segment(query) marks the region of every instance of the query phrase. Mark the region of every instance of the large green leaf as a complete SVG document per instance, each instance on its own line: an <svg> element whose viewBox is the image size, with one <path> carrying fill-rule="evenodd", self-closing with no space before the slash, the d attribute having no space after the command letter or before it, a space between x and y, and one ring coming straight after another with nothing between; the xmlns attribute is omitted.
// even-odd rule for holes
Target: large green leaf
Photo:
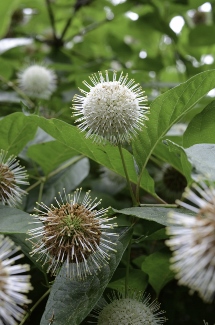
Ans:
<svg viewBox="0 0 215 325"><path fill-rule="evenodd" d="M215 143L215 129L214 125L215 105L215 101L213 101L208 105L207 105L203 111L195 116L189 124L183 136L183 146L187 148L188 147L190 147L195 144L202 143Z"/></svg>
<svg viewBox="0 0 215 325"><path fill-rule="evenodd" d="M42 271L44 271L40 262L38 262L36 256L31 257L29 253L32 249L32 246L30 242L25 240L29 237L26 234L28 230L35 228L34 220L32 216L25 212L21 210L15 208L4 206L0 206L0 233L7 235L10 235L10 237L16 244L20 246L22 251L36 266L38 268ZM42 224L38 219L37 223L37 227L43 226Z"/></svg>
<svg viewBox="0 0 215 325"><path fill-rule="evenodd" d="M116 243L116 253L111 253L109 263L105 266L96 274L87 277L87 279L83 281L70 280L66 275L66 269L65 264L62 268L53 285L40 325L46 325L54 312L54 325L78 325L87 316L101 296L112 276L121 259L124 252L130 240L132 230L130 229L122 231Z"/></svg>
<svg viewBox="0 0 215 325"><path fill-rule="evenodd" d="M191 215L193 215L193 213L185 209L181 208L170 208L151 206L153 207L135 207L127 208L120 210L113 209L114 212L127 215L134 216L138 218L150 221L154 221L162 225L168 226L168 220L167 216L168 212L173 211L184 213Z"/></svg>
<svg viewBox="0 0 215 325"><path fill-rule="evenodd" d="M39 126L49 134L55 138L58 142L62 143L66 146L86 156L100 164L105 166L119 174L125 176L119 151L117 147L109 145L108 144L104 146L93 143L90 139L85 139L85 134L76 127L59 120L53 119L48 120L44 118L36 116L29 116L29 119L34 121ZM125 159L130 181L137 184L137 176L133 157L127 150L123 149L123 152ZM141 187L151 194L156 196L154 189L154 182L146 170L144 170L143 177L144 179L141 184Z"/></svg>
<svg viewBox="0 0 215 325"><path fill-rule="evenodd" d="M42 143L31 146L28 150L28 155L29 157L40 165L46 175L48 174L56 168L62 163L75 155L77 152L61 143L57 141L50 141L48 142Z"/></svg>
<svg viewBox="0 0 215 325"><path fill-rule="evenodd" d="M189 148L185 149L187 156L190 161L195 168L197 172L203 175L208 175L209 178L215 180L215 163L214 165L215 159L215 144L198 144L194 145Z"/></svg>
<svg viewBox="0 0 215 325"><path fill-rule="evenodd" d="M26 232L30 229L35 227L32 223L33 219L34 218L27 213L21 210L14 208L0 205L0 232L3 234L26 234Z"/></svg>
<svg viewBox="0 0 215 325"><path fill-rule="evenodd" d="M9 155L10 154L18 155L20 151L24 148L28 141L32 139L36 133L37 127L36 123L28 118L28 117L21 113L15 113L10 115L9 115L4 118L0 121L0 148L8 151Z"/></svg>
<svg viewBox="0 0 215 325"><path fill-rule="evenodd" d="M171 255L166 249L161 251L152 254L147 257L146 257L141 266L142 271L143 271L149 275L149 282L154 289L157 295L158 296L162 288L170 281L174 278L174 273L169 268L170 264L169 260L171 256Z"/></svg>
<svg viewBox="0 0 215 325"><path fill-rule="evenodd" d="M145 122L146 127L143 128L136 139L132 143L135 158L139 166L140 170L144 170L149 159L154 149L173 124L180 120L184 114L188 112L208 91L215 87L215 70L211 70L199 74L193 77L186 82L164 93L152 102L148 121Z"/></svg>

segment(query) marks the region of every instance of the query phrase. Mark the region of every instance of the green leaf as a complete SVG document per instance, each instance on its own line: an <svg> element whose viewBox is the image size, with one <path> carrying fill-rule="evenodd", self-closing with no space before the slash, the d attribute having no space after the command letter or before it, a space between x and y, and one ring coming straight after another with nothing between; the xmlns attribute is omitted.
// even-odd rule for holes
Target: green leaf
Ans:
<svg viewBox="0 0 215 325"><path fill-rule="evenodd" d="M157 207L153 206L151 207L136 207L126 208L121 210L111 209L116 213L118 213L137 217L145 220L157 222L159 224L167 226L168 225L168 221L167 214L171 211L175 211L188 214L190 215L194 215L193 213L186 209L180 208L173 208Z"/></svg>
<svg viewBox="0 0 215 325"><path fill-rule="evenodd" d="M40 325L47 325L48 321L53 313L53 311L55 316L54 321L54 325L78 325L87 316L101 296L112 276L121 259L124 252L130 240L132 230L130 229L121 232L117 242L116 253L111 253L110 256L109 264L103 267L98 273L91 276L88 276L86 280L80 281L70 280L66 275L66 269L65 264L62 268L53 285Z"/></svg>
<svg viewBox="0 0 215 325"><path fill-rule="evenodd" d="M157 252L156 252L146 257L141 266L142 271L143 271L148 274L149 278L149 282L155 291L157 295L158 296L162 288L169 282L174 278L174 274L169 268L170 264L169 260L171 256L171 254L165 250Z"/></svg>
<svg viewBox="0 0 215 325"><path fill-rule="evenodd" d="M28 150L28 155L31 159L39 164L43 170L46 175L47 175L56 168L62 163L70 158L71 158L78 153L74 150L57 141L49 141L51 142L47 142L38 144L31 146ZM49 159L46 158L48 157Z"/></svg>
<svg viewBox="0 0 215 325"><path fill-rule="evenodd" d="M209 26L209 25L202 24L197 26L193 29L191 29L189 36L189 45L192 46L201 46L214 45L214 40L215 26L213 25Z"/></svg>
<svg viewBox="0 0 215 325"><path fill-rule="evenodd" d="M42 117L34 116L29 116L29 119L34 121L35 123L61 143L70 148L86 156L100 164L107 167L112 170L121 175L125 177L121 159L118 148L114 146L108 145L108 144L104 146L93 143L91 139L86 139L84 132L80 132L80 130L76 127L68 124L62 121L54 119L47 120ZM137 184L137 177L133 157L127 150L123 149L123 152L129 176L130 181ZM144 181L141 182L141 187L151 194L156 196L154 189L154 181L145 169L144 174Z"/></svg>
<svg viewBox="0 0 215 325"><path fill-rule="evenodd" d="M35 227L32 223L34 218L27 213L21 210L14 208L0 205L0 232L3 234L26 234L27 231Z"/></svg>
<svg viewBox="0 0 215 325"><path fill-rule="evenodd" d="M143 271L135 269L130 269L129 274L128 285L129 289L144 292L148 284L148 277ZM114 274L114 275L107 287L120 292L124 293L125 287L125 269L118 268ZM117 277L118 279L115 278Z"/></svg>
<svg viewBox="0 0 215 325"><path fill-rule="evenodd" d="M28 117L21 113L16 113L9 115L4 118L0 122L0 148L8 151L8 154L18 155L19 153L27 143L27 142L33 138L36 132L37 126L34 121L29 119Z"/></svg>
<svg viewBox="0 0 215 325"><path fill-rule="evenodd" d="M30 256L29 253L32 249L32 246L30 242L25 240L30 236L26 234L28 230L35 228L34 220L32 216L25 212L21 210L15 208L4 206L0 206L0 233L6 235L10 235L10 237L16 244L20 246L23 253L35 264L37 268L44 272L41 264L37 260L37 256ZM42 223L38 219L37 223L37 227L41 227Z"/></svg>
<svg viewBox="0 0 215 325"><path fill-rule="evenodd" d="M186 147L186 148L198 143L215 143L215 134L214 121L215 101L213 101L208 105L207 105L203 111L195 116L189 124L184 134L183 139L183 146Z"/></svg>
<svg viewBox="0 0 215 325"><path fill-rule="evenodd" d="M72 158L64 164L69 165L70 162L71 165L64 169L63 169L48 179L45 183L44 187L41 201L45 203L48 206L54 202L54 198L57 197L60 192L63 196L63 191L65 188L65 193L69 193L77 187L87 176L90 168L89 161L87 158L77 157L77 156ZM28 197L27 210L29 211L33 211L35 204L35 193L33 190Z"/></svg>
<svg viewBox="0 0 215 325"><path fill-rule="evenodd" d="M145 170L146 165L155 147L165 135L172 125L182 118L182 116L188 112L202 97L215 87L215 69L198 74L187 81L161 95L152 102L148 121L145 122L146 127L144 127L132 143L135 160L136 160L141 171Z"/></svg>
<svg viewBox="0 0 215 325"><path fill-rule="evenodd" d="M179 171L185 176L188 183L192 182L191 174L192 170L192 166L187 157L185 149L181 146L169 140L167 140L165 141L171 153L173 153L177 158L180 165Z"/></svg>
<svg viewBox="0 0 215 325"><path fill-rule="evenodd" d="M10 23L11 16L13 12L16 8L19 2L19 0L11 0L9 1L1 1L0 4L1 19L0 26L0 35L1 39L3 35L6 33Z"/></svg>
<svg viewBox="0 0 215 325"><path fill-rule="evenodd" d="M215 144L197 144L189 148L185 149L188 158L192 164L196 169L197 172L204 175L209 175L210 179L211 179L215 180L215 163L214 165L215 157Z"/></svg>

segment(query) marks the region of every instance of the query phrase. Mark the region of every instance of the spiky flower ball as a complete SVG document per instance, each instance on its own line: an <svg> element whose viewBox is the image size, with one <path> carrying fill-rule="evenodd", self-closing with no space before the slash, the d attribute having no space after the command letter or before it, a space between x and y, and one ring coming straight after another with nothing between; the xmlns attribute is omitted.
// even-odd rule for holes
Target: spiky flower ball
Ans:
<svg viewBox="0 0 215 325"><path fill-rule="evenodd" d="M144 105L148 100L139 84L135 84L134 79L128 80L128 75L123 76L123 71L120 75L119 79L117 80L116 72L113 72L113 81L108 80L110 79L107 70L104 77L100 71L97 76L95 73L90 78L92 85L85 81L83 83L90 91L80 90L85 96L76 95L73 100L74 103L73 108L75 112L73 116L80 116L76 122L80 122L79 127L82 131L87 131L86 136L88 138L93 138L94 141L98 143L106 143L108 140L111 144L115 145L130 141L144 125L144 120L147 120L148 107Z"/></svg>
<svg viewBox="0 0 215 325"><path fill-rule="evenodd" d="M76 278L83 279L89 274L94 273L107 263L110 251L115 251L114 246L116 245L114 237L116 238L117 234L111 231L117 224L108 222L114 219L106 216L108 209L104 209L96 210L101 201L96 202L96 199L92 200L89 192L87 192L82 200L80 200L81 189L77 189L72 196L68 195L64 192L64 200L60 194L60 202L55 198L57 206L51 205L50 209L43 203L39 204L43 210L35 208L38 214L34 217L42 221L43 226L29 231L33 245L32 255L39 253L39 260L43 260L44 264L49 263L47 271L56 274L60 266L65 262L67 267L67 275L71 278ZM35 237L36 241L32 241Z"/></svg>
<svg viewBox="0 0 215 325"><path fill-rule="evenodd" d="M195 213L195 215L184 214L174 211L169 214L169 225L167 228L167 232L171 237L165 242L173 252L173 256L171 260L171 267L176 273L176 278L178 279L178 283L189 287L191 293L197 291L202 299L207 302L211 302L215 295L215 191L214 187L208 185L204 182L200 180L199 184L193 184L193 190L187 188L183 196L188 200L193 203L192 205L179 201L175 201L181 206Z"/></svg>
<svg viewBox="0 0 215 325"><path fill-rule="evenodd" d="M21 274L29 270L29 266L24 264L24 265L13 264L24 255L20 254L21 255L14 255L19 249L19 247L15 247L14 243L8 238L0 235L0 324L14 325L19 324L16 322L21 320L25 312L21 306L22 306L31 302L32 301L28 300L25 294L32 289L30 282L30 276Z"/></svg>
<svg viewBox="0 0 215 325"><path fill-rule="evenodd" d="M43 66L35 64L28 67L22 71L18 74L18 80L20 88L30 97L35 98L48 99L55 90L56 88L56 84L57 78L54 72L51 70Z"/></svg>
<svg viewBox="0 0 215 325"><path fill-rule="evenodd" d="M120 293L113 293L111 298L109 297L110 302L104 301L100 304L94 309L95 314L90 315L97 319L97 325L123 325L127 324L132 325L152 325L163 324L166 322L166 318L160 315L164 313L164 311L159 311L160 305L157 301L150 302L150 295L146 296L141 294L142 293L129 292L128 298Z"/></svg>
<svg viewBox="0 0 215 325"><path fill-rule="evenodd" d="M27 193L18 186L21 185L27 185L30 184L26 181L27 175L25 168L19 165L19 163L13 155L7 157L7 152L1 149L0 154L0 204L12 206L15 206L22 202L22 197Z"/></svg>
<svg viewBox="0 0 215 325"><path fill-rule="evenodd" d="M203 319L204 325L209 325L209 323L208 322L204 322L206 321L204 320ZM215 324L214 323L214 325L215 325Z"/></svg>

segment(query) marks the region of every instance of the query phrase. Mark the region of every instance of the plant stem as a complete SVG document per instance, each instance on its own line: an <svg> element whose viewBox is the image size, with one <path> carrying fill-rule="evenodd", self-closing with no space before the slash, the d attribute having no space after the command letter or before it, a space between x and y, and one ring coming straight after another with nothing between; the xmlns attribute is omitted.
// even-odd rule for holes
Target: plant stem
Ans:
<svg viewBox="0 0 215 325"><path fill-rule="evenodd" d="M172 208L176 208L179 206L176 204L140 204L140 207L157 207Z"/></svg>
<svg viewBox="0 0 215 325"><path fill-rule="evenodd" d="M128 294L128 288L129 290L128 285L129 279L130 263L130 256L131 252L132 240L132 235L128 245L127 254L127 261L126 268L125 283L125 298L127 298Z"/></svg>
<svg viewBox="0 0 215 325"><path fill-rule="evenodd" d="M25 99L28 104L30 108L35 108L35 106L34 102L32 102L30 98L18 87L12 82L7 80L2 76L0 74L0 80L6 84L10 87L19 95L24 99Z"/></svg>
<svg viewBox="0 0 215 325"><path fill-rule="evenodd" d="M126 178L130 193L132 200L133 206L137 206L139 205L134 195L131 185L129 178L129 177L126 166L124 158L122 149L121 144L118 144L118 146L122 162L124 171L125 173Z"/></svg>
<svg viewBox="0 0 215 325"><path fill-rule="evenodd" d="M28 187L25 191L28 192L34 188L41 183L41 179L40 179L33 184Z"/></svg>
<svg viewBox="0 0 215 325"><path fill-rule="evenodd" d="M75 163L84 158L84 155L80 155L80 156L75 157L71 160L70 160L64 164L62 165L61 166L50 173L48 174L47 179L49 179L51 177L55 175L66 168Z"/></svg>
<svg viewBox="0 0 215 325"><path fill-rule="evenodd" d="M48 10L49 18L51 23L53 34L55 40L57 40L57 37L55 25L55 21L53 13L50 2L50 0L46 0L47 10Z"/></svg>
<svg viewBox="0 0 215 325"><path fill-rule="evenodd" d="M38 202L36 203L40 203L42 198L43 189L44 187L45 181L42 181L41 179L40 190L39 188Z"/></svg>
<svg viewBox="0 0 215 325"><path fill-rule="evenodd" d="M19 325L23 325L25 322L29 317L34 310L40 303L50 292L51 288L50 288L45 292L46 293L42 295L44 296L41 296L39 300L34 304L32 308L28 311L23 319Z"/></svg>

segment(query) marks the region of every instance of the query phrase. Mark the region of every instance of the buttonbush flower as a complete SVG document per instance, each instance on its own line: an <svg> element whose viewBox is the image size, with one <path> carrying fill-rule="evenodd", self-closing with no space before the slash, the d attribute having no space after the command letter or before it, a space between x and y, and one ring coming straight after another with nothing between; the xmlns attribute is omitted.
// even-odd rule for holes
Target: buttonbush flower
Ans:
<svg viewBox="0 0 215 325"><path fill-rule="evenodd" d="M176 273L176 278L178 279L178 283L187 286L191 289L190 293L197 291L202 299L207 302L211 302L213 300L215 292L215 190L211 185L207 185L206 182L200 181L199 184L195 183L192 189L186 189L184 195L185 198L190 201L193 205L179 201L175 202L182 206L195 213L195 216L179 213L175 211L169 214L169 220L170 224L167 228L167 233L172 236L165 242L173 252L173 256L171 260L172 264L172 268Z"/></svg>
<svg viewBox="0 0 215 325"><path fill-rule="evenodd" d="M0 154L0 203L4 205L15 206L22 201L22 197L27 193L17 185L26 185L30 184L25 180L27 178L27 174L25 168L19 165L19 163L13 155L7 158L7 152L1 149Z"/></svg>
<svg viewBox="0 0 215 325"><path fill-rule="evenodd" d="M39 253L39 260L43 261L43 264L49 263L47 271L55 275L62 263L66 261L67 271L67 275L71 278L83 279L89 274L93 273L100 269L109 260L109 251L115 251L114 246L115 246L114 239L115 233L111 231L117 224L108 222L114 219L107 217L108 208L97 210L96 208L102 201L96 202L96 199L92 200L89 192L86 193L82 201L80 202L81 189L77 189L72 196L68 195L64 192L64 200L60 194L60 202L55 198L57 206L52 205L49 207L42 203L38 205L44 210L34 209L39 214L35 215L36 220L41 220L44 226L28 231L31 236L30 240L33 244L32 255ZM32 241L33 238L37 238L36 242Z"/></svg>
<svg viewBox="0 0 215 325"><path fill-rule="evenodd" d="M20 307L31 302L31 301L27 299L25 293L32 289L31 285L29 281L30 277L29 275L20 275L20 273L23 273L29 270L29 266L24 264L23 265L13 264L24 255L22 254L18 255L14 255L19 249L19 247L15 247L14 243L8 238L0 235L0 324L15 325L17 324L16 320L19 321L21 320L25 311Z"/></svg>
<svg viewBox="0 0 215 325"><path fill-rule="evenodd" d="M204 324L205 325L209 325L207 321L206 323L205 320L203 320ZM215 325L215 324L214 323L214 325Z"/></svg>
<svg viewBox="0 0 215 325"><path fill-rule="evenodd" d="M180 199L182 195L187 184L186 178L180 172L170 165L168 164L164 164L161 170L158 171L155 175L156 193L169 203L175 202L176 199Z"/></svg>
<svg viewBox="0 0 215 325"><path fill-rule="evenodd" d="M35 64L28 67L22 71L18 74L18 80L20 88L30 97L35 98L48 99L55 90L56 88L56 81L57 79L55 73L51 70L43 66Z"/></svg>
<svg viewBox="0 0 215 325"><path fill-rule="evenodd" d="M86 91L80 88L80 92L84 94L84 96L76 95L73 100L74 116L78 116L77 122L80 122L79 127L82 131L87 130L86 137L91 138L98 143L109 141L111 144L116 145L128 142L132 139L143 126L146 119L147 119L148 107L143 104L147 102L147 98L139 84L135 84L135 81L132 79L128 82L128 75L123 76L123 71L120 75L119 79L117 80L116 72L113 72L113 81L108 80L110 79L107 70L104 77L100 71L98 75L94 74L90 77L91 85L86 81L82 82L90 91Z"/></svg>
<svg viewBox="0 0 215 325"><path fill-rule="evenodd" d="M146 296L136 292L130 293L129 291L129 297L125 297L122 293L113 293L111 298L109 297L110 302L109 303L104 299L94 310L95 314L90 315L97 319L97 325L122 325L126 324L133 325L152 325L163 324L166 322L166 318L160 315L164 313L164 311L159 311L160 305L157 301L150 302L150 295Z"/></svg>

